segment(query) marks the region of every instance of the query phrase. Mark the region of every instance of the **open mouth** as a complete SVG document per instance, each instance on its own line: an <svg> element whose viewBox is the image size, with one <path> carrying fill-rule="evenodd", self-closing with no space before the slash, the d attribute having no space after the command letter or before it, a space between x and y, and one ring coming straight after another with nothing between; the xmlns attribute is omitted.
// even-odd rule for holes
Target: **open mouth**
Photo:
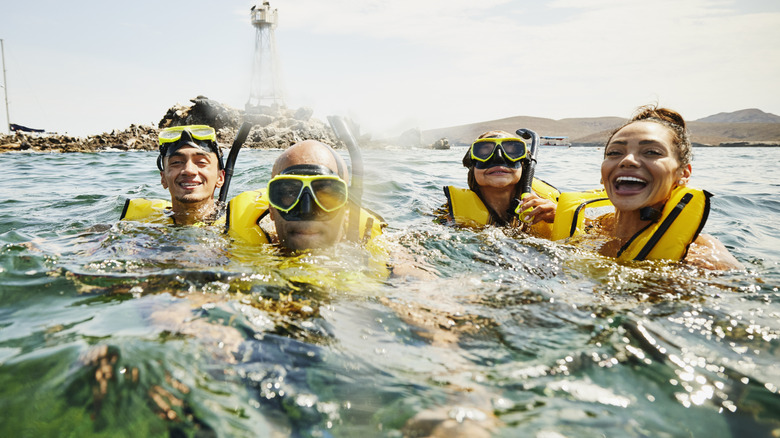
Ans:
<svg viewBox="0 0 780 438"><path fill-rule="evenodd" d="M649 184L646 180L636 177L626 176L620 176L615 179L613 185L618 193L629 193L638 192L644 189Z"/></svg>

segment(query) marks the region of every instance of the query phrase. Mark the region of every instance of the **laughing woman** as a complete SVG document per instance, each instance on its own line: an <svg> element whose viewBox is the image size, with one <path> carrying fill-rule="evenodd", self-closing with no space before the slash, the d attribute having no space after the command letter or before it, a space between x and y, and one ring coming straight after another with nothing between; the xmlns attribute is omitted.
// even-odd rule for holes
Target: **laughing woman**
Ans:
<svg viewBox="0 0 780 438"><path fill-rule="evenodd" d="M743 267L714 236L699 234L708 217L710 193L687 186L692 172L692 149L684 119L677 112L664 108L642 107L634 118L613 132L606 145L600 173L605 191L586 194L561 194L553 235L554 239L582 234L591 238L586 240L599 242L596 246L601 254L624 260L654 260L663 259L680 260L693 265L710 269L738 269ZM588 219L588 210L595 211L610 204L614 206L614 212Z"/></svg>
<svg viewBox="0 0 780 438"><path fill-rule="evenodd" d="M493 225L514 227L539 237L550 238L552 231L552 223L555 216L557 197L559 193L556 189L540 180L534 179L532 183L533 192L522 198L522 187L523 165L529 158L529 151L525 140L504 131L488 131L479 136L466 153L462 160L463 166L468 168L468 189L445 186L444 190L447 200L446 206L439 210L441 222L458 225L474 227Z"/></svg>

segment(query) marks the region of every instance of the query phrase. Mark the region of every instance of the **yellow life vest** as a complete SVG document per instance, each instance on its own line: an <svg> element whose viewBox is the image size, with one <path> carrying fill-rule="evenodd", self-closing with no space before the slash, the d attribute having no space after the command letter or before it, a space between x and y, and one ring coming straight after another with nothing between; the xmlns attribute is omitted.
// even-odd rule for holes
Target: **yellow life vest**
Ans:
<svg viewBox="0 0 780 438"><path fill-rule="evenodd" d="M124 206L120 219L121 220L136 221L146 223L173 224L173 220L170 214L172 206L170 201L159 199L149 199L140 198L136 199L127 199Z"/></svg>
<svg viewBox="0 0 780 438"><path fill-rule="evenodd" d="M564 192L560 194L554 222L551 240L559 240L584 233L584 222L586 218L594 220L604 215L615 211L604 190L594 190L583 192Z"/></svg>
<svg viewBox="0 0 780 438"><path fill-rule="evenodd" d="M233 238L241 240L247 243L257 245L271 242L270 236L259 226L259 222L268 214L268 202L265 195L265 189L258 190L243 192L235 197L228 203L226 228L229 236Z"/></svg>
<svg viewBox="0 0 780 438"><path fill-rule="evenodd" d="M445 186L444 191L447 198L448 218L456 224L461 226L478 227L485 226L490 224L490 215L488 209L476 193L469 189L459 188L451 186ZM539 196L543 198L549 199L557 203L560 192L553 186L541 180L534 178L532 182L532 189ZM552 224L544 222L539 222L530 227L532 234L547 238L552 234Z"/></svg>
<svg viewBox="0 0 780 438"><path fill-rule="evenodd" d="M229 236L243 241L250 244L257 244L270 243L270 236L260 227L259 223L268 213L269 204L266 195L266 189L242 192L230 201L227 208L227 231ZM380 216L361 207L359 233L362 243L366 244L381 234L386 224Z"/></svg>
<svg viewBox="0 0 780 438"><path fill-rule="evenodd" d="M669 199L665 204L659 219L652 221L644 228L638 232L619 250L617 256L620 261L637 260L683 260L691 243L697 238L707 220L710 207L709 199L712 195L704 190L680 186L673 190ZM586 233L585 219L596 219L615 210L603 189L598 191L561 193L553 227L553 240L558 240Z"/></svg>
<svg viewBox="0 0 780 438"><path fill-rule="evenodd" d="M227 234L242 244L257 245L270 243L271 239L267 232L260 227L259 223L270 211L265 189L242 192L228 203L227 212ZM364 273L360 270L349 271L358 278L366 274L381 280L386 279L390 274L388 263L389 256L386 243L383 239L377 239L382 233L387 224L380 216L361 207L360 218L360 230L361 242L370 256L367 261L368 273ZM305 283L317 284L328 275L321 278L309 274L317 270L305 269L307 274L296 276L295 280ZM294 262L299 258L295 257L289 262L298 267L299 262ZM347 213L345 221L345 227L349 226L348 222L349 214ZM349 276L350 272L342 272L341 276Z"/></svg>
<svg viewBox="0 0 780 438"><path fill-rule="evenodd" d="M172 204L169 200L137 198L135 199L127 199L119 220L133 221L145 223L158 224L175 225L171 213ZM212 225L221 225L225 223L225 216L223 215L214 221ZM196 225L204 225L202 222Z"/></svg>

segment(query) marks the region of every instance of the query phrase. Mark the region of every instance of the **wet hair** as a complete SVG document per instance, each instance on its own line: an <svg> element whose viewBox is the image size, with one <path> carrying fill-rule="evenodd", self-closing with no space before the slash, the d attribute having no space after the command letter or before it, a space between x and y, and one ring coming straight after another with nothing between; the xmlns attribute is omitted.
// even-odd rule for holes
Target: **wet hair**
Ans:
<svg viewBox="0 0 780 438"><path fill-rule="evenodd" d="M660 108L656 105L647 105L638 108L635 115L627 122L612 132L606 144L608 145L616 133L625 127L635 122L644 121L658 123L670 129L673 134L673 145L677 153L677 157L681 166L685 166L691 163L692 159L692 147L689 133L686 127L686 123L681 115L673 110L665 108Z"/></svg>

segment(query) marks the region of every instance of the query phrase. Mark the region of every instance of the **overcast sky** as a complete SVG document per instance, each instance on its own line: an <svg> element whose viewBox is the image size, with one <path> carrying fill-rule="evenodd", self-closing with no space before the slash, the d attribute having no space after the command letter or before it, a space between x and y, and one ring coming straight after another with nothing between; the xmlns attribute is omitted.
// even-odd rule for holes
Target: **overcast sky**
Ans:
<svg viewBox="0 0 780 438"><path fill-rule="evenodd" d="M553 118L614 116L629 117L639 105L656 102L680 111L690 121L712 114L754 108L780 115L780 2L775 0L349 0L271 0L280 15L276 36L288 106L311 106L322 121L329 114L348 115L376 134L396 133L405 127L436 128L519 115ZM0 16L0 37L4 41L11 122L76 136L126 129L131 123L156 125L169 108L201 94L238 109L248 101L255 34L248 14L253 1L225 0L182 0L118 2L86 0L82 1L5 1ZM6 110L2 104L0 114L5 127Z"/></svg>

